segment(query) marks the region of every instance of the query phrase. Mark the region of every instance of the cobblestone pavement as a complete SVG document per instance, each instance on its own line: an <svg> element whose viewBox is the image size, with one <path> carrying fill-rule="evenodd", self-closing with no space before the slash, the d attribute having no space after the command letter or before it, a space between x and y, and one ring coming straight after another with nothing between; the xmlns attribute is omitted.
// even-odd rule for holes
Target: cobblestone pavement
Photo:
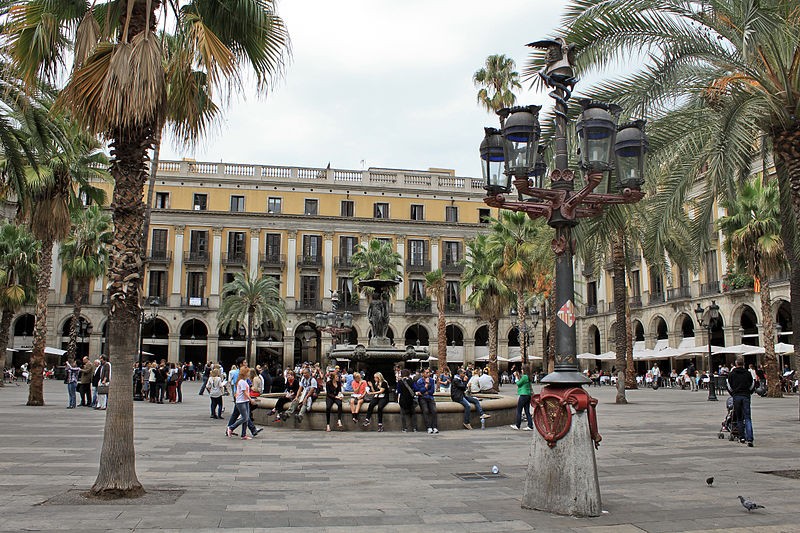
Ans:
<svg viewBox="0 0 800 533"><path fill-rule="evenodd" d="M800 480L760 472L800 469L800 444L797 396L776 400L753 398L756 447L750 448L716 438L725 402L707 403L704 393L675 390L629 390L630 406L615 406L611 387L589 389L600 401L598 412L603 442L597 454L604 514L593 519L579 519L520 509L520 499L531 433L502 428L442 432L438 435L364 432L332 433L267 429L251 442L223 437L225 422L209 419L208 396L198 397L196 383L185 383L183 405L136 404L136 441L139 479L152 493L141 501L98 505L82 503L77 491L88 489L96 476L105 413L83 408L67 411L65 386L57 381L46 383L46 408L25 408L26 386L0 388L0 418L3 428L0 449L0 531L149 531L154 530L299 531L434 531L574 531L597 532L739 531L800 532ZM495 464L507 478L481 481L461 481L455 473L489 471ZM767 507L747 513L736 498L740 493ZM714 487L706 487L705 478L715 476ZM184 493L163 492L157 490L180 489Z"/></svg>

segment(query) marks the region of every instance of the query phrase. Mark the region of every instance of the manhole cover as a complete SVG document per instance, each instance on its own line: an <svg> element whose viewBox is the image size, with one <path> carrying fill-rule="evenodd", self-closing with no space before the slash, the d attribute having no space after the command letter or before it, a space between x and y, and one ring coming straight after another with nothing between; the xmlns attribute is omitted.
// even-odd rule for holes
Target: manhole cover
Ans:
<svg viewBox="0 0 800 533"><path fill-rule="evenodd" d="M455 473L454 476L464 481L479 481L499 479L508 477L506 475L499 473L496 474L491 472L469 472L467 473Z"/></svg>
<svg viewBox="0 0 800 533"><path fill-rule="evenodd" d="M757 473L767 474L793 479L800 479L800 470L777 470L775 471L762 471Z"/></svg>

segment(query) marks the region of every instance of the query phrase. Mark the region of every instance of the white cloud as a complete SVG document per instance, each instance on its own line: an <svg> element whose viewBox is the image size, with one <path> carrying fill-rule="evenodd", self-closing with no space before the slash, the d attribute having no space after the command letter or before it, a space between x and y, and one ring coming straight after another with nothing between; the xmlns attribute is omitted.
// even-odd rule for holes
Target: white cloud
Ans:
<svg viewBox="0 0 800 533"><path fill-rule="evenodd" d="M519 71L524 67L528 51L524 44L554 33L565 0L507 0L492 2L441 0L346 0L339 2L316 0L282 0L277 9L286 22L292 40L293 58L283 79L266 98L257 98L252 90L245 99L234 99L227 108L220 128L191 152L165 145L162 158L194 157L198 160L244 162L280 165L325 166L329 161L334 168L360 168L362 159L370 166L424 169L430 167L454 168L461 175L478 175L477 150L484 125L493 125L497 121L477 106L471 77L489 54L502 53L515 59ZM525 90L518 96L521 103L545 103L548 97Z"/></svg>

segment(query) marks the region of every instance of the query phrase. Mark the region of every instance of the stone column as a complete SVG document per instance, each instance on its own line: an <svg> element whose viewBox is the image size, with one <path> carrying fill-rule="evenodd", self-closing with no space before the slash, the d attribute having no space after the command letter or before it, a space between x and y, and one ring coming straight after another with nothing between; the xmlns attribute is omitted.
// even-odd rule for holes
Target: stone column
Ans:
<svg viewBox="0 0 800 533"><path fill-rule="evenodd" d="M209 333L207 340L206 352L207 360L215 361L219 361L219 336L216 332L212 333Z"/></svg>
<svg viewBox="0 0 800 533"><path fill-rule="evenodd" d="M258 264L259 266L260 244L260 228L252 227L250 231L249 269L251 278L256 279L259 273Z"/></svg>
<svg viewBox="0 0 800 533"><path fill-rule="evenodd" d="M430 251L431 271L435 270L439 268L439 253L440 235L432 235L430 239Z"/></svg>
<svg viewBox="0 0 800 533"><path fill-rule="evenodd" d="M284 339L283 360L283 369L289 368L293 369L294 365L294 335L293 333L290 335L286 335Z"/></svg>
<svg viewBox="0 0 800 533"><path fill-rule="evenodd" d="M60 246L60 242L54 242L52 249L52 258L53 258L51 271L50 290L54 291L57 298L61 296L62 291L61 284L62 274L61 261L59 260Z"/></svg>
<svg viewBox="0 0 800 533"><path fill-rule="evenodd" d="M464 359L463 363L465 364L474 363L475 359L475 338L464 338Z"/></svg>
<svg viewBox="0 0 800 533"><path fill-rule="evenodd" d="M219 307L220 280L221 276L221 260L222 238L223 226L215 226L213 230L211 263L210 284L209 307L213 309Z"/></svg>
<svg viewBox="0 0 800 533"><path fill-rule="evenodd" d="M173 362L179 362L181 354L180 353L180 336L179 331L169 333L168 340L168 361Z"/></svg>
<svg viewBox="0 0 800 533"><path fill-rule="evenodd" d="M333 288L333 232L324 232L323 253L323 299L330 299L331 291Z"/></svg>
<svg viewBox="0 0 800 533"><path fill-rule="evenodd" d="M297 232L293 230L287 231L287 268L286 291L287 298L294 299L295 297L296 272L297 262Z"/></svg>
<svg viewBox="0 0 800 533"><path fill-rule="evenodd" d="M172 277L169 304L172 307L179 307L182 289L183 258L184 242L184 237L185 225L175 225L174 228L175 235L173 255Z"/></svg>
<svg viewBox="0 0 800 533"><path fill-rule="evenodd" d="M405 271L404 267L405 249L405 243L406 235L402 234L396 236L396 250L401 259L401 264L399 268L399 274L402 281L397 285L396 300L398 301L402 301L406 298L405 287Z"/></svg>

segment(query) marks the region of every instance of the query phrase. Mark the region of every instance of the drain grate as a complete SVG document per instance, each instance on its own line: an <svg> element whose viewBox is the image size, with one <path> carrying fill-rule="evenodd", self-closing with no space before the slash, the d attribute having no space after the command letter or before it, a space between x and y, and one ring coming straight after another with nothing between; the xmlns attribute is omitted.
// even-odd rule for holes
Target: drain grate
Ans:
<svg viewBox="0 0 800 533"><path fill-rule="evenodd" d="M493 480L498 479L507 478L507 476L503 474L499 473L496 474L491 472L468 472L466 473L454 473L453 475L463 481L480 481Z"/></svg>
<svg viewBox="0 0 800 533"><path fill-rule="evenodd" d="M800 479L800 470L778 470L774 471L761 471L757 473L774 475L777 476L792 479Z"/></svg>

